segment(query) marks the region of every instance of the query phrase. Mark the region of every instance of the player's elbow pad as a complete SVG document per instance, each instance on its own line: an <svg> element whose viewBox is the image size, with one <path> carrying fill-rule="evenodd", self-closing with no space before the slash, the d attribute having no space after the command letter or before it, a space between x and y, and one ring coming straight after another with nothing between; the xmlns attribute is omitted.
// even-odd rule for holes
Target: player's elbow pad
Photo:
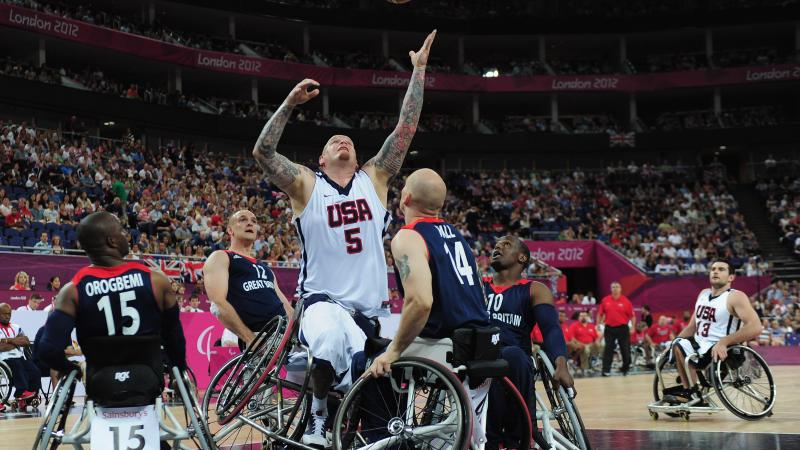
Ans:
<svg viewBox="0 0 800 450"><path fill-rule="evenodd" d="M40 360L50 367L58 371L64 372L69 370L72 366L65 354L65 349L70 346L71 342L70 335L75 326L75 319L69 315L59 310L55 310L48 318L40 342L35 343L38 349L37 353Z"/></svg>
<svg viewBox="0 0 800 450"><path fill-rule="evenodd" d="M552 304L541 304L533 306L534 321L538 324L542 334L544 351L553 362L557 357L562 356L566 357L567 353L565 340L560 326L558 320L558 314L555 308Z"/></svg>
<svg viewBox="0 0 800 450"><path fill-rule="evenodd" d="M176 305L164 311L162 321L162 336L164 343L165 350L172 364L183 370L187 367L186 360L186 343L179 315L179 307Z"/></svg>

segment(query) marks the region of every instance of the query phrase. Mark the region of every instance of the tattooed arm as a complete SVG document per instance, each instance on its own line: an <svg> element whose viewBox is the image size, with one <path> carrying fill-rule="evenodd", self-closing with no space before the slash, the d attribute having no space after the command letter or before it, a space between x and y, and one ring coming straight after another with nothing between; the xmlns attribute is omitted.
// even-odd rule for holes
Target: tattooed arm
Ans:
<svg viewBox="0 0 800 450"><path fill-rule="evenodd" d="M306 102L319 94L318 84L315 80L305 79L296 85L264 127L255 145L252 153L267 178L289 196L296 211L304 207L313 188L314 176L313 172L304 166L293 163L287 158L276 151L279 140L295 106Z"/></svg>
<svg viewBox="0 0 800 450"><path fill-rule="evenodd" d="M399 358L402 353L420 333L428 321L433 302L432 287L432 277L428 261L428 251L424 240L417 231L403 229L399 231L393 239L391 245L392 252L404 290L404 305L398 329L394 338L384 354L378 357L364 375L380 376L389 372L391 364Z"/></svg>
<svg viewBox="0 0 800 450"><path fill-rule="evenodd" d="M399 172L416 130L423 104L423 96L425 81L425 70L431 45L436 35L436 29L426 37L427 38L418 52L410 51L409 53L414 67L404 99L398 123L392 133L388 136L377 155L367 162L364 166L365 172L370 176L382 202L386 205L388 192L388 180Z"/></svg>

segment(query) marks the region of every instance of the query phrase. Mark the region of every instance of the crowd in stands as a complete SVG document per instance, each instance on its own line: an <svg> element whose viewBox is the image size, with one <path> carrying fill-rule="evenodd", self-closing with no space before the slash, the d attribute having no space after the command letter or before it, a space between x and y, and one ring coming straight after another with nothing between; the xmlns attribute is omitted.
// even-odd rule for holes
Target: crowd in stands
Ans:
<svg viewBox="0 0 800 450"><path fill-rule="evenodd" d="M188 47L261 57L279 60L353 69L410 70L404 55L392 58L361 51L336 52L313 49L308 56L295 52L274 37L259 42L238 40L225 36L202 35L170 28L159 22L147 23L136 17L125 17L109 12L93 10L85 5L55 0L0 0L4 3L14 4L48 13ZM494 71L500 76L525 76L549 74L571 74L590 75L620 73L623 64L609 55L601 59L567 58L554 57L547 60L516 58L510 60L474 62L466 61L460 68L446 62L441 55L434 55L429 63L429 72L481 75ZM748 49L733 49L716 52L711 60L701 53L683 53L664 55L646 55L638 62L629 61L625 62L632 72L656 72L698 70L720 67L763 65L796 61L796 53L785 53L773 48L752 48ZM482 17L512 12L516 14L527 9L525 4L514 6L517 2L492 2L484 0L471 2L426 2L426 10L433 13L439 10L448 17L459 17L459 12L480 11ZM586 8L593 10L596 5L577 0L574 5L567 5L566 11L572 11L579 15ZM673 10L675 5L659 4L659 8ZM617 8L610 8L604 12L618 15ZM633 7L625 7L627 14L638 10ZM646 8L641 11L657 11Z"/></svg>
<svg viewBox="0 0 800 450"><path fill-rule="evenodd" d="M773 283L759 295L751 296L751 302L762 321L763 330L757 340L759 345L778 346L800 344L800 282L796 280L790 282L782 281L777 281Z"/></svg>
<svg viewBox="0 0 800 450"><path fill-rule="evenodd" d="M119 214L131 229L133 254L148 253L202 257L226 245L224 218L235 209L248 207L266 223L256 246L259 257L274 262L296 263L300 260L299 247L290 223L290 206L282 193L272 190L249 159L239 160L194 150L191 146L147 149L138 141L115 141L74 138L52 131L38 130L27 124L4 123L0 128L3 170L0 204L5 230L30 231L25 235L10 233L32 247L45 236L52 242L55 232L63 249L75 248L74 227L82 217L101 208ZM450 196L445 215L470 239L484 269L487 265L494 237L511 232L528 238L540 232L564 239L600 239L610 244L641 268L663 273L703 271L709 258L722 255L743 263L759 249L726 187L721 165L699 169L670 165L656 166L619 163L597 173L577 169L570 173L526 172L458 172L447 175ZM401 180L393 184L392 208L398 224L402 221L396 203ZM34 231L30 223L43 224Z"/></svg>
<svg viewBox="0 0 800 450"><path fill-rule="evenodd" d="M237 208L250 208L263 224L253 248L257 257L276 265L296 265L301 259L300 245L291 223L291 207L285 195L271 187L251 161L169 144L150 150L135 140L115 141L84 137L7 121L0 123L0 162L3 168L0 183L0 245L25 246L37 254L61 254L76 248L75 227L80 219L93 211L104 210L117 214L128 228L132 240L131 259L147 254L202 259L214 250L228 247L225 219ZM600 171L574 170L570 172L520 171L447 173L449 192L443 218L456 225L472 246L482 272L491 274L490 257L496 237L510 233L526 238L550 239L600 239L644 270L661 274L703 274L710 259L718 256L729 258L748 275L760 274L766 266L752 257L760 253L755 238L746 226L725 183L726 176L720 164L690 168L679 163L656 165L619 162ZM799 285L778 283L753 301L771 326L797 327ZM798 180L785 180L781 183L764 183L761 190L776 198L768 204L776 219L797 225ZM398 203L401 178L391 185L389 209L395 217L388 236L392 236L403 222ZM567 297L561 292L558 302L591 304L592 295ZM30 289L28 274L13 280L18 289ZM532 266L530 275L555 276L544 267ZM386 246L387 263L393 264Z"/></svg>
<svg viewBox="0 0 800 450"><path fill-rule="evenodd" d="M756 187L763 197L771 219L779 229L781 242L793 252L796 257L800 258L800 174L797 161L783 161L781 171L787 175L779 177L769 176L779 174L778 163L771 155L765 160L766 172L762 178L757 182Z"/></svg>
<svg viewBox="0 0 800 450"><path fill-rule="evenodd" d="M650 129L666 131L717 128L736 128L749 127L772 126L785 122L787 119L779 108L772 106L756 106L728 109L723 109L719 115L711 110L666 112L657 117Z"/></svg>

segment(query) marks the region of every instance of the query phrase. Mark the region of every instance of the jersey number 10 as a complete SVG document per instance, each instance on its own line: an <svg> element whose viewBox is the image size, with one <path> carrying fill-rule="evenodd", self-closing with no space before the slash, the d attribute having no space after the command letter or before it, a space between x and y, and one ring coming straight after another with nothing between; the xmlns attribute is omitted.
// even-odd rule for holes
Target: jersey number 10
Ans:
<svg viewBox="0 0 800 450"><path fill-rule="evenodd" d="M473 270L468 261L462 242L454 242L454 247L455 259L448 246L447 243L444 243L444 249L450 260L457 277L463 286L464 283L464 277L470 286L474 286L473 274Z"/></svg>

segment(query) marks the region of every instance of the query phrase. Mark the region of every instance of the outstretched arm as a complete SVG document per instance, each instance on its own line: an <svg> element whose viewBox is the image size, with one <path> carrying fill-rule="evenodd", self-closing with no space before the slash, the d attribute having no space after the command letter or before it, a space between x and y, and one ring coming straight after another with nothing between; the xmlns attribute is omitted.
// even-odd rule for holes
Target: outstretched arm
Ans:
<svg viewBox="0 0 800 450"><path fill-rule="evenodd" d="M398 329L392 342L383 354L379 356L367 370L365 375L381 376L389 372L391 364L399 358L402 353L420 333L427 322L433 304L432 283L432 277L428 263L427 247L423 239L417 232L409 230L400 230L392 241L391 247L404 291L404 305Z"/></svg>
<svg viewBox="0 0 800 450"><path fill-rule="evenodd" d="M534 281L530 285L530 293L533 313L535 320L539 325L543 338L543 346L546 353L555 365L554 379L566 388L574 387L574 381L568 370L566 357L567 353L565 338L558 320L558 314L553 303L553 296L550 290L542 283Z"/></svg>
<svg viewBox="0 0 800 450"><path fill-rule="evenodd" d="M385 204L388 180L399 172L414 135L417 129L423 103L423 95L425 83L425 74L429 51L436 34L436 30L429 34L418 52L410 51L409 53L414 67L404 99L398 123L392 133L386 139L377 155L370 160L364 165L364 169L370 177L378 190L379 195Z"/></svg>
<svg viewBox="0 0 800 450"><path fill-rule="evenodd" d="M310 79L305 79L296 85L284 101L269 120L262 130L252 152L254 157L268 179L287 194L292 200L305 204L307 196L304 188L314 179L311 170L304 166L293 163L289 159L277 152L277 146L281 136L295 106L306 102L319 94L319 83Z"/></svg>

